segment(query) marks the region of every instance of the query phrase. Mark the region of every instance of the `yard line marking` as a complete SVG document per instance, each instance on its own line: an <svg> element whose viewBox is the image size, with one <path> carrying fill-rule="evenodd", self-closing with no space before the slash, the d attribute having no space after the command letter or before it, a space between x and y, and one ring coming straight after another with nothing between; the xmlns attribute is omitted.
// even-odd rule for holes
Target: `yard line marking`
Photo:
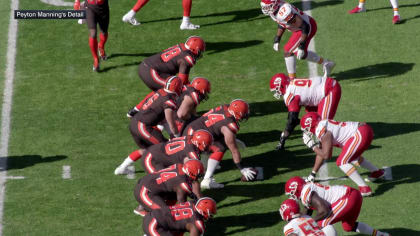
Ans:
<svg viewBox="0 0 420 236"><path fill-rule="evenodd" d="M128 166L127 169L128 172L126 177L128 178L126 179L135 179L135 166Z"/></svg>
<svg viewBox="0 0 420 236"><path fill-rule="evenodd" d="M65 165L62 168L62 178L65 179L71 179L71 166Z"/></svg>
<svg viewBox="0 0 420 236"><path fill-rule="evenodd" d="M3 209L5 194L5 187L7 172L7 165L8 147L10 132L10 118L12 103L13 87L13 83L15 75L16 42L17 38L18 24L17 20L14 20L14 10L17 10L19 5L19 0L12 0L11 3L10 16L8 34L8 40L6 64L5 77L5 83L3 95L2 114L1 128L0 147L0 236L2 235L3 229Z"/></svg>
<svg viewBox="0 0 420 236"><path fill-rule="evenodd" d="M25 177L23 176L6 176L6 179L17 180L25 179Z"/></svg>
<svg viewBox="0 0 420 236"><path fill-rule="evenodd" d="M324 161L318 172L319 176L319 178L324 180L326 181L321 181L322 183L327 185L329 184L328 173L328 167L326 162ZM309 62L308 60L309 77L314 77L318 76L318 65L317 63ZM311 0L303 0L302 2L302 6L304 13L312 17L311 10ZM315 52L315 37L314 37L308 46L308 50Z"/></svg>

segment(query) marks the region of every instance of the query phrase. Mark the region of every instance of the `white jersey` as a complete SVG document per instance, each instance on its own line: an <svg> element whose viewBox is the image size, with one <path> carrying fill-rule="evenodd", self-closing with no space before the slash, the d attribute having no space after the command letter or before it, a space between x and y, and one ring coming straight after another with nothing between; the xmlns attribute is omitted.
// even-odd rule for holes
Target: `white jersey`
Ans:
<svg viewBox="0 0 420 236"><path fill-rule="evenodd" d="M342 185L333 185L335 186L322 185L318 183L308 183L303 186L300 197L302 204L308 208L310 207L310 197L312 193L312 192L316 192L319 197L325 200L329 203L332 204L340 199L344 196L350 191L350 187Z"/></svg>
<svg viewBox="0 0 420 236"><path fill-rule="evenodd" d="M301 29L290 25L286 24L288 22L285 22L278 19L282 19L281 18L280 14L282 14L281 10L282 6L287 5L289 5L290 6L293 13L299 15L303 20L305 22L310 25L310 16L309 16L299 9L289 3L281 1L279 5L279 11L274 15L270 15L272 19L286 29L293 32L298 31L302 30Z"/></svg>
<svg viewBox="0 0 420 236"><path fill-rule="evenodd" d="M315 133L316 137L320 140L327 131L331 132L332 133L333 141L333 145L341 147L357 132L359 126L359 122L350 122L352 121L344 122L339 122L329 119L324 119L319 122L316 128Z"/></svg>
<svg viewBox="0 0 420 236"><path fill-rule="evenodd" d="M325 234L320 228L316 222L309 216L305 215L304 215L297 218L292 219L284 228L284 235L287 236L293 233L299 236L325 236Z"/></svg>
<svg viewBox="0 0 420 236"><path fill-rule="evenodd" d="M293 79L288 86L285 92L284 97L284 102L288 107L295 96L299 96L300 100L299 105L304 106L317 106L320 102L325 96L325 92L326 88L325 87L327 78L318 76L317 77L302 79L301 78L297 79Z"/></svg>

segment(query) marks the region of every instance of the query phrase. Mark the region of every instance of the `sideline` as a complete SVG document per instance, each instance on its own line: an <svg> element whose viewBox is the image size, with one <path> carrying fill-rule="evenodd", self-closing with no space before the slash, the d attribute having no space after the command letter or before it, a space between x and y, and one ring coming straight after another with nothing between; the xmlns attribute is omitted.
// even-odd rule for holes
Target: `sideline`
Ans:
<svg viewBox="0 0 420 236"><path fill-rule="evenodd" d="M14 19L14 10L17 10L19 5L19 0L12 0L11 3L10 14L10 18L8 32L8 40L6 65L5 76L5 83L3 97L3 103L2 108L1 119L0 156L0 236L3 234L3 209L5 193L5 185L7 173L7 164L8 148L10 132L10 123L13 92L13 83L15 75L16 44L17 38L18 25L18 21Z"/></svg>

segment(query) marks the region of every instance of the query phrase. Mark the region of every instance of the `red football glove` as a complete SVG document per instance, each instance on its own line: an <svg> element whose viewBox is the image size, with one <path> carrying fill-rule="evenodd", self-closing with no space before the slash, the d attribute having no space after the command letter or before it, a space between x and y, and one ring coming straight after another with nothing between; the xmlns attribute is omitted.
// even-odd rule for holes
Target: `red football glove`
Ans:
<svg viewBox="0 0 420 236"><path fill-rule="evenodd" d="M80 10L80 0L75 0L74 5L74 10Z"/></svg>

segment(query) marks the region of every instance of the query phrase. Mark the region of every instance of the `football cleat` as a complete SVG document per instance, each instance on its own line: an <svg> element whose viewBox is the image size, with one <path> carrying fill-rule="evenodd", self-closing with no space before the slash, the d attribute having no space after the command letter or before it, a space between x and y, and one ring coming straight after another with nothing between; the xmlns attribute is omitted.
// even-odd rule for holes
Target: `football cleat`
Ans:
<svg viewBox="0 0 420 236"><path fill-rule="evenodd" d="M94 59L94 61L93 65L92 70L96 72L99 72L100 67L99 66L99 60L98 59Z"/></svg>
<svg viewBox="0 0 420 236"><path fill-rule="evenodd" d="M190 22L185 22L183 21L180 26L180 29L183 30L192 30L199 29L200 27L200 25L195 25Z"/></svg>
<svg viewBox="0 0 420 236"><path fill-rule="evenodd" d="M363 7L364 8L359 8L357 5L355 8L349 11L349 14L352 14L364 12L367 10Z"/></svg>
<svg viewBox="0 0 420 236"><path fill-rule="evenodd" d="M224 185L216 182L214 178L204 178L201 183L201 185L200 183L202 189L219 189L224 187Z"/></svg>
<svg viewBox="0 0 420 236"><path fill-rule="evenodd" d="M132 117L139 111L136 107L134 107L128 111L126 115L127 115L127 117L131 118Z"/></svg>
<svg viewBox="0 0 420 236"><path fill-rule="evenodd" d="M401 23L400 18L400 16L399 15L395 15L392 20L393 25L394 24L398 24Z"/></svg>
<svg viewBox="0 0 420 236"><path fill-rule="evenodd" d="M104 61L107 60L107 56L105 52L104 48L99 48L101 47L98 48L100 58L102 58L100 59Z"/></svg>
<svg viewBox="0 0 420 236"><path fill-rule="evenodd" d="M323 67L324 77L330 76L331 73L335 66L335 63L333 61L329 61L327 60L323 63Z"/></svg>
<svg viewBox="0 0 420 236"><path fill-rule="evenodd" d="M141 23L137 21L135 17L130 14L130 11L129 13L125 14L122 19L123 22L128 23L134 26L137 26L141 24Z"/></svg>
<svg viewBox="0 0 420 236"><path fill-rule="evenodd" d="M379 170L372 172L368 177L368 179L372 182L374 182L380 179L384 179L385 173L384 169L379 169Z"/></svg>
<svg viewBox="0 0 420 236"><path fill-rule="evenodd" d="M372 191L370 187L368 186L359 186L359 190L362 196L363 197L367 197L372 195Z"/></svg>
<svg viewBox="0 0 420 236"><path fill-rule="evenodd" d="M129 172L128 168L125 168L125 167L121 165L119 166L114 170L114 174L117 175L125 175L129 173Z"/></svg>

